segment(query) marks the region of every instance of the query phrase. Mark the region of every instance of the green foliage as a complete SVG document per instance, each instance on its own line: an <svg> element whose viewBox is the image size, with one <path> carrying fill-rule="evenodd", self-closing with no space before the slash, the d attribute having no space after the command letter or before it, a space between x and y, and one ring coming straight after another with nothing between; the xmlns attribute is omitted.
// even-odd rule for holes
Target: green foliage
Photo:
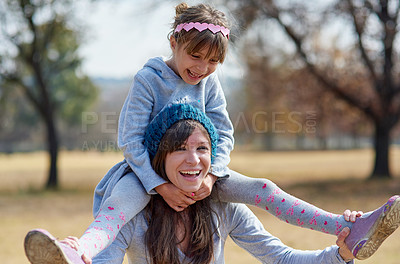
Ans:
<svg viewBox="0 0 400 264"><path fill-rule="evenodd" d="M54 40L44 54L44 57L48 62L49 67L46 72L51 76L50 81L50 85L55 90L52 94L52 99L54 102L57 113L64 121L71 125L76 124L80 121L81 113L87 109L97 98L98 94L98 90L88 77L82 74L79 69L82 60L77 56L77 50L79 47L77 32L69 29L62 25L57 25L57 31L61 33L59 37ZM63 71L58 73L54 71L58 69L63 69Z"/></svg>
<svg viewBox="0 0 400 264"><path fill-rule="evenodd" d="M78 54L78 49L83 37L78 29L72 27L71 19L73 15L71 1L17 1L9 0L0 12L3 23L0 34L0 46L9 47L9 49L0 49L0 122L0 135L4 138L6 132L14 130L27 130L33 132L33 128L37 126L40 120L46 120L49 111L52 117L59 123L64 123L69 126L78 124L82 113L97 99L98 90L88 77L81 72L80 68L82 61ZM25 105L28 101L29 106Z"/></svg>

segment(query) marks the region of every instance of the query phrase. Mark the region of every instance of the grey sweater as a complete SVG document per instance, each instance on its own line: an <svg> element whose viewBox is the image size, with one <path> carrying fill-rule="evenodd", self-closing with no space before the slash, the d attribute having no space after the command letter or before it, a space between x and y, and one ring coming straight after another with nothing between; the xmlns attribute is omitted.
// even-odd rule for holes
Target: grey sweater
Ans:
<svg viewBox="0 0 400 264"><path fill-rule="evenodd" d="M157 57L149 60L139 72L135 76L133 83L120 114L118 134L118 145L123 152L126 160L130 167L140 180L148 194L155 194L154 188L166 182L155 173L151 166L149 156L146 149L143 144L144 134L148 125L155 116L165 107L171 104L180 103L188 103L198 108L206 113L218 130L219 138L218 149L217 154L212 165L212 170L213 174L219 177L223 177L229 174L227 166L230 161L230 153L233 148L234 141L233 136L233 127L228 115L226 108L226 100L220 83L215 72L196 85L190 85L186 83L168 67L161 57Z"/></svg>
<svg viewBox="0 0 400 264"><path fill-rule="evenodd" d="M305 251L293 249L285 245L278 239L265 230L262 224L254 214L244 204L224 203L212 203L213 208L220 218L222 222L213 237L214 245L214 260L212 263L219 264L224 263L224 247L227 237L230 236L236 244L243 248L256 258L262 263L299 264L334 264L345 263L338 253L338 247L334 245L323 250ZM147 264L147 258L144 237L148 225L144 215L144 210L122 228L115 240L112 244L93 259L93 264L121 264L126 254L130 264ZM182 261L185 255L179 250ZM213 221L218 221L218 218L214 215ZM190 259L186 259L190 264Z"/></svg>

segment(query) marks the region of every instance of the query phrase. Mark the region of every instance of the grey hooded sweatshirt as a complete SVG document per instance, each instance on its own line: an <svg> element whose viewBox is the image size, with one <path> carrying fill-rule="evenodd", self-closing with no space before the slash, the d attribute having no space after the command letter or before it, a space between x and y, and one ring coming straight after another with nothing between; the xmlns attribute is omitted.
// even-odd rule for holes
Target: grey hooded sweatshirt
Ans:
<svg viewBox="0 0 400 264"><path fill-rule="evenodd" d="M168 67L163 58L157 57L149 60L144 66L135 76L133 83L120 114L118 134L118 146L123 152L127 163L140 180L148 194L155 194L154 188L166 182L159 176L154 171L151 166L148 152L143 144L144 134L148 125L155 116L165 107L171 104L182 103L186 103L196 107L205 112L212 121L218 131L219 139L217 155L214 159L212 166L212 172L215 176L222 177L229 175L229 170L227 166L230 161L229 156L234 144L233 131L233 127L228 115L226 108L226 100L220 83L216 74L216 72L205 78L196 85L190 85L184 82L172 69Z"/></svg>

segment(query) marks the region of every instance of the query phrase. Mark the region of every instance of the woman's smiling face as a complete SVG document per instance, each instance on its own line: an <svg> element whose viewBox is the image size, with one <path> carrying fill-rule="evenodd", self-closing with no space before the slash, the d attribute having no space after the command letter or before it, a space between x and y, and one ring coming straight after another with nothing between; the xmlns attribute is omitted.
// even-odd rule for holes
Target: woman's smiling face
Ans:
<svg viewBox="0 0 400 264"><path fill-rule="evenodd" d="M195 128L193 132L182 146L180 146L177 150L167 154L165 161L165 169L168 179L177 187L186 192L196 192L200 187L211 166L211 146L208 139L199 128Z"/></svg>

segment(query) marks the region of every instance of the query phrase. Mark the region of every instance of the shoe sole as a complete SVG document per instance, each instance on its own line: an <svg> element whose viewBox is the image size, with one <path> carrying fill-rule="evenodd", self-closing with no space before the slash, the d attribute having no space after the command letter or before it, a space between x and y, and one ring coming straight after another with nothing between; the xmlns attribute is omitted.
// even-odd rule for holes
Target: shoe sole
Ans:
<svg viewBox="0 0 400 264"><path fill-rule="evenodd" d="M389 236L399 227L400 223L400 197L397 197L396 199L390 207L387 212L381 215L380 218L375 225L376 227L371 229L375 231L366 237L370 237L369 238L360 242L355 248L360 248L356 254L355 257L360 260L363 260L368 258L376 252L385 239Z"/></svg>
<svg viewBox="0 0 400 264"><path fill-rule="evenodd" d="M32 231L27 234L24 242L25 252L27 257L32 264L73 264L66 259L66 257L58 244L59 242L50 238L50 237L39 231Z"/></svg>

